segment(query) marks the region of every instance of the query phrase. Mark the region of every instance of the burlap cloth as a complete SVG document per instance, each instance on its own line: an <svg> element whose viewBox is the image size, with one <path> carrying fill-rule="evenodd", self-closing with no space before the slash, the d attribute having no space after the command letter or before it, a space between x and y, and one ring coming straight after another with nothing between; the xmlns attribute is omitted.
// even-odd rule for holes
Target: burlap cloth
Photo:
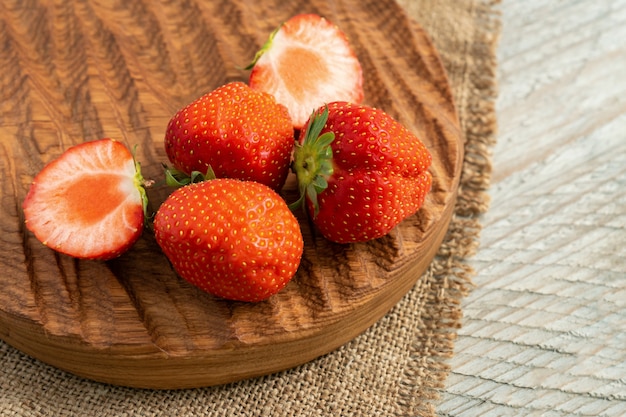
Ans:
<svg viewBox="0 0 626 417"><path fill-rule="evenodd" d="M153 416L157 415L190 416L427 416L436 414L438 391L443 388L449 370L446 361L453 353L455 332L463 315L459 303L471 288L472 271L467 262L477 247L480 228L479 217L488 207L487 189L490 173L490 150L495 136L495 44L500 30L495 1L479 0L399 0L407 12L429 33L441 55L449 76L467 143L462 179L455 215L436 259L414 288L381 320L359 337L332 353L299 367L277 374L218 387L172 391L153 391L117 387L85 380L38 362L0 341L0 416Z"/></svg>

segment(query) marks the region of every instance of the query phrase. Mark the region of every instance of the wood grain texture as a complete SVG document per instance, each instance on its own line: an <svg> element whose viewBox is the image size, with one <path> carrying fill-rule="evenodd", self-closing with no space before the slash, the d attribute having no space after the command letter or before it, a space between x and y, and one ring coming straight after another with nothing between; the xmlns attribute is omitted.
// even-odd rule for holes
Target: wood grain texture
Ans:
<svg viewBox="0 0 626 417"><path fill-rule="evenodd" d="M503 30L499 48L500 95L498 109L500 131L495 151L491 210L484 216L481 246L472 263L477 271L476 288L463 304L465 318L451 363L452 371L438 409L442 416L626 416L626 190L626 8L625 1L573 1L553 2L504 0L500 6L503 13Z"/></svg>
<svg viewBox="0 0 626 417"><path fill-rule="evenodd" d="M437 251L453 211L463 154L463 141L450 89L438 56L424 31L411 22L394 2L320 1L275 5L270 2L189 2L183 7L166 2L34 1L4 1L0 7L1 82L0 101L1 237L0 337L24 352L60 368L96 380L137 387L176 388L219 384L292 367L329 352L356 336L385 314L414 284ZM433 154L434 186L422 210L382 239L359 245L333 245L313 233L301 217L306 248L299 273L286 289L267 302L255 304L235 303L213 298L178 279L148 232L128 253L110 262L80 261L59 255L41 245L24 227L21 204L33 177L45 164L73 144L104 137L113 137L132 147L136 145L145 177L160 178L162 163L167 161L162 143L164 129L171 115L188 101L231 80L245 80L247 74L237 68L251 58L277 23L300 11L323 14L346 31L364 68L366 103L385 109L419 135ZM154 209L170 190L157 188L149 193ZM286 187L285 198L294 199L295 187Z"/></svg>

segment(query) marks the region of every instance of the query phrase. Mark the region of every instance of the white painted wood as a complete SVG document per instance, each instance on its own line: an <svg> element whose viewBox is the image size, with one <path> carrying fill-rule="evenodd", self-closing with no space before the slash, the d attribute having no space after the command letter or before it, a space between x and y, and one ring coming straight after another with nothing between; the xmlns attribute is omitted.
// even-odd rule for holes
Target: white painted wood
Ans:
<svg viewBox="0 0 626 417"><path fill-rule="evenodd" d="M477 287L464 302L464 324L456 344L456 355L449 361L452 369L437 409L442 416L626 416L626 0L571 0L555 1L533 0L504 0L500 6L503 24L498 53L499 62L498 139L493 158L492 206L483 219L482 245L472 262L477 274L474 280Z"/></svg>

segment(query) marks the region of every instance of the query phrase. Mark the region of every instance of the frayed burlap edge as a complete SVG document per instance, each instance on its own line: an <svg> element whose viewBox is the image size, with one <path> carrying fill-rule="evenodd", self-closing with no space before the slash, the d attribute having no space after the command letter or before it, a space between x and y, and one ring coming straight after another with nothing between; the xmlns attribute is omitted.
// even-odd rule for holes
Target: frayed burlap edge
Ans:
<svg viewBox="0 0 626 417"><path fill-rule="evenodd" d="M406 368L404 373L405 379L400 382L399 402L405 416L432 416L436 414L436 405L450 370L447 360L453 356L456 332L462 325L462 312L461 303L474 286L472 279L474 271L467 263L467 258L473 256L478 248L481 228L480 216L488 210L490 199L487 191L490 185L491 171L491 149L495 143L497 124L495 112L495 101L497 96L496 57L495 53L500 29L499 13L493 9L500 1L480 1L475 10L476 23L474 40L470 45L469 53L474 59L473 67L467 73L467 88L463 90L466 96L456 97L461 124L466 137L464 162L455 212L444 240L436 258L422 278L430 288L421 319L421 337L412 344L411 359L415 364Z"/></svg>

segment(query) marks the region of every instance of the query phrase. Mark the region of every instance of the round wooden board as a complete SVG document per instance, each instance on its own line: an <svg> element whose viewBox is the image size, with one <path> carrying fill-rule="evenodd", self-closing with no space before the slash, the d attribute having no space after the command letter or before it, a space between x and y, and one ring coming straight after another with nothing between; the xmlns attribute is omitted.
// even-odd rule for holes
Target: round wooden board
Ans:
<svg viewBox="0 0 626 417"><path fill-rule="evenodd" d="M86 0L82 2L56 2L55 8L42 4L0 8L0 82L1 200L0 267L0 338L33 357L86 378L119 385L162 389L209 386L267 374L305 363L348 342L377 321L416 283L439 249L453 211L463 158L463 140L447 78L435 49L423 30L408 18L393 0L327 2L319 0L304 2L187 2L183 8L176 0L164 4L146 1L106 3ZM239 69L251 58L275 26L292 15L311 11L325 16L346 31L364 68L366 103L384 109L419 135L432 153L434 184L423 208L381 239L359 245L334 245L313 232L305 219L300 218L306 246L301 266L294 280L280 293L265 302L249 304L216 299L178 279L149 232L127 253L109 262L81 261L60 255L43 246L24 227L21 205L33 177L45 164L73 144L110 136L136 148L146 177L162 178L161 163L168 162L163 148L163 132L170 117L187 102L227 82L247 79L247 73ZM149 193L154 210L171 190L158 187ZM284 190L286 199L293 199L293 179Z"/></svg>

